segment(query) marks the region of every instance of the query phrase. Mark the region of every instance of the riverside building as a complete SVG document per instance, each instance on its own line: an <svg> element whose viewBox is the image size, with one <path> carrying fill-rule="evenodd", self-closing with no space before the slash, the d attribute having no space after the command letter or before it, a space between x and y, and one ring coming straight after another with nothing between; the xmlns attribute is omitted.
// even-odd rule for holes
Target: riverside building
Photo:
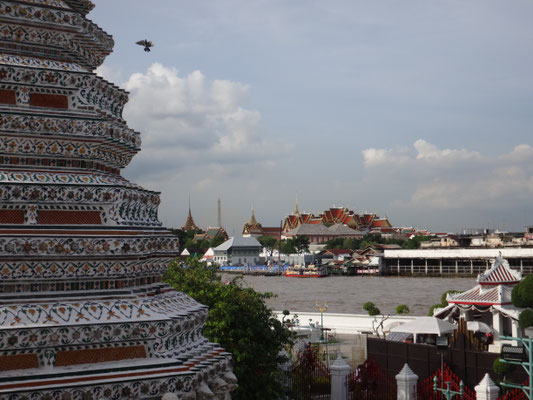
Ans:
<svg viewBox="0 0 533 400"><path fill-rule="evenodd" d="M235 381L231 371L229 354L202 336L202 328L207 315L206 307L161 282L161 276L178 252L178 241L158 220L159 194L142 188L122 177L120 172L140 149L139 134L128 128L121 115L129 95L93 72L113 49L113 38L85 16L95 6L88 0L29 0L24 2L3 0L0 4L0 385L0 399L155 399L171 392L185 398L195 397L197 392L215 392L218 398L226 398Z"/></svg>
<svg viewBox="0 0 533 400"><path fill-rule="evenodd" d="M503 248L474 248L420 249L411 250L403 249L396 249L384 250L381 269L383 274L402 275L458 275L475 276L486 271L497 257L502 256L508 261L510 268L519 271L524 275L533 274L533 247L505 247Z"/></svg>

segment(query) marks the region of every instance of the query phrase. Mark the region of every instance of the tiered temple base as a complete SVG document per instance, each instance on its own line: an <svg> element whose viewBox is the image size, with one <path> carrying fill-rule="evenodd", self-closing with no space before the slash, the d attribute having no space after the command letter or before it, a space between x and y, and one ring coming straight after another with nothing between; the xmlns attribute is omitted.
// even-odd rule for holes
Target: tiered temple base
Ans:
<svg viewBox="0 0 533 400"><path fill-rule="evenodd" d="M92 73L112 51L113 38L85 17L94 5L88 0L1 0L0 5L0 400L63 400L160 399L166 394L176 394L181 399L205 398L226 399L236 383L229 354L203 337L201 332L208 311L205 307L161 282L161 277L178 251L178 241L158 221L159 194L142 188L120 176L120 172L140 149L140 134L128 128L121 115L129 94Z"/></svg>

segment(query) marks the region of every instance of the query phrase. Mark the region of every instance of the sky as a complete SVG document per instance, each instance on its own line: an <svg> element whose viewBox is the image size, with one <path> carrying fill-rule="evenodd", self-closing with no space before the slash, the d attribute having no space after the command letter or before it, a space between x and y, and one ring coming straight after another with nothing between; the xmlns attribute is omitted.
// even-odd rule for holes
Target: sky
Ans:
<svg viewBox="0 0 533 400"><path fill-rule="evenodd" d="M161 192L160 219L166 227L179 227L185 223L190 199L193 218L200 227L217 226L217 198L222 200L222 223L230 235L239 235L253 208L262 226L278 226L285 215L293 211L297 198L300 211L316 213L333 206L344 206L357 212L372 212L388 217L394 226L409 226L441 232L457 232L470 228L494 228L506 231L524 231L524 226L533 225L533 46L533 3L529 0L500 1L490 0L364 0L213 0L189 1L93 0L97 7L87 16L115 38L114 51L95 72L131 93L123 115L131 128L141 132L142 148L122 175L150 190ZM134 43L145 38L156 43L149 54Z"/></svg>

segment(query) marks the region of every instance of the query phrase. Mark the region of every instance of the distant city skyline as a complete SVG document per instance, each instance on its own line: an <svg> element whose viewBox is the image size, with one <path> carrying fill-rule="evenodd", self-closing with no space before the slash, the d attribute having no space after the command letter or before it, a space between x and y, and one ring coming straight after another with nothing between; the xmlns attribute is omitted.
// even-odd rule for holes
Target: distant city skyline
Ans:
<svg viewBox="0 0 533 400"><path fill-rule="evenodd" d="M124 115L130 126L142 133L142 151L122 173L129 179L161 193L160 219L168 227L182 226L187 218L189 194L196 223L201 226L217 225L217 198L222 200L222 221L229 233L239 234L254 205L257 219L265 226L274 226L293 209L297 194L302 211L318 211L336 205L389 217L394 226L412 226L438 231L456 232L468 228L495 228L519 232L533 223L533 147L531 141L533 90L533 53L529 45L533 36L533 3L523 0L505 4L495 0L426 2L422 0L370 2L339 0L328 2L275 0L267 2L241 0L193 2L158 0L158 6L139 0L97 1L89 17L116 38L115 51L96 72L131 93ZM149 54L134 42L145 39L155 42Z"/></svg>

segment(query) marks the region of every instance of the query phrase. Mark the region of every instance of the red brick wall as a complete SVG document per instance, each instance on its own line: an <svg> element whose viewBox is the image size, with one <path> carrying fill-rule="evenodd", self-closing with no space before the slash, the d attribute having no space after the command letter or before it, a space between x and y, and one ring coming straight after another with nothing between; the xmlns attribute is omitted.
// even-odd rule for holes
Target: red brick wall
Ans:
<svg viewBox="0 0 533 400"><path fill-rule="evenodd" d="M55 108L64 109L68 109L68 100L67 96L63 95L48 94L40 93L32 93L30 97L30 105L33 106Z"/></svg>
<svg viewBox="0 0 533 400"><path fill-rule="evenodd" d="M146 358L146 351L144 346L130 346L128 347L120 347L66 351L59 351L56 356L56 366L63 366L83 364L88 364L106 362L117 361L129 359Z"/></svg>
<svg viewBox="0 0 533 400"><path fill-rule="evenodd" d="M12 355L0 356L0 371L6 371L13 370L34 368L38 368L39 366L38 358L36 354L21 354L19 355Z"/></svg>
<svg viewBox="0 0 533 400"><path fill-rule="evenodd" d="M0 210L0 224L24 224L24 211L22 210Z"/></svg>
<svg viewBox="0 0 533 400"><path fill-rule="evenodd" d="M69 225L74 224L79 225L98 224L102 224L100 213L99 211L74 211L52 210L38 210L37 223L40 224L46 224Z"/></svg>
<svg viewBox="0 0 533 400"><path fill-rule="evenodd" d="M13 90L0 90L0 103L3 104L16 104L16 92Z"/></svg>

